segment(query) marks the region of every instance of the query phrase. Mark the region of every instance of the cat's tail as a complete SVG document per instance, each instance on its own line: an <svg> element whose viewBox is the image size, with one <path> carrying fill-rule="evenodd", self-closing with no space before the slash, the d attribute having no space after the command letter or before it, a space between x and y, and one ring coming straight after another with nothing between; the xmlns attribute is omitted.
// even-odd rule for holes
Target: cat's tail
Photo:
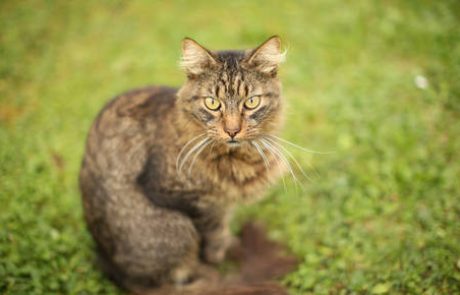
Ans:
<svg viewBox="0 0 460 295"><path fill-rule="evenodd" d="M144 295L283 295L288 294L287 289L277 282L278 279L294 269L297 264L297 259L293 256L288 254L285 248L279 243L269 240L263 228L259 225L249 223L243 226L241 234L241 245L230 250L229 257L230 260L237 263L239 267L237 272L230 273L219 279L215 280L203 280L192 283L188 286L181 287L165 286L157 289L147 290L138 290L133 294Z"/></svg>

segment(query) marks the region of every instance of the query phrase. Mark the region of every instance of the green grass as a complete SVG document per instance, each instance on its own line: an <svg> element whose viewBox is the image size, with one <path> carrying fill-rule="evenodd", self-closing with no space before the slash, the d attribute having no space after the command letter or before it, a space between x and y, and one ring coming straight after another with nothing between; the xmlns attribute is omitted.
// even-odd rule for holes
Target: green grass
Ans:
<svg viewBox="0 0 460 295"><path fill-rule="evenodd" d="M288 59L281 72L288 109L284 137L312 149L334 152L326 155L314 155L292 150L312 177L302 192L289 183L286 192L281 183L271 190L269 197L261 203L239 210L237 221L256 217L267 224L273 237L284 241L301 259L300 267L283 281L296 294L460 294L460 7L457 1L344 1L336 0L318 1L232 1L213 2L203 1L2 1L0 8L0 294L107 294L119 292L93 266L92 242L83 222L77 182L77 176L87 130L99 109L111 96L130 88L148 84L180 85L184 77L177 67L181 37L191 36L213 49L252 47L274 33L281 35L288 49ZM418 89L413 81L418 74L428 78L428 89Z"/></svg>

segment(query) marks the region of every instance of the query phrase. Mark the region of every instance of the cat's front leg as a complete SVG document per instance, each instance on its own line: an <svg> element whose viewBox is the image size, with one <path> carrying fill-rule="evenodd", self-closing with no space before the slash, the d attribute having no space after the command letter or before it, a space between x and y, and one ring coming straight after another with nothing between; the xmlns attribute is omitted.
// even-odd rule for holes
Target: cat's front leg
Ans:
<svg viewBox="0 0 460 295"><path fill-rule="evenodd" d="M227 227L221 227L218 231L208 232L203 236L204 240L203 249L203 257L206 262L214 264L217 264L223 261L225 257L228 248L231 246L233 239L230 232Z"/></svg>
<svg viewBox="0 0 460 295"><path fill-rule="evenodd" d="M229 247L236 243L237 239L231 235L229 227L229 221L231 214L230 210L223 212L214 212L202 218L199 223L199 232L201 233L202 241L202 257L205 262L217 264L223 261Z"/></svg>

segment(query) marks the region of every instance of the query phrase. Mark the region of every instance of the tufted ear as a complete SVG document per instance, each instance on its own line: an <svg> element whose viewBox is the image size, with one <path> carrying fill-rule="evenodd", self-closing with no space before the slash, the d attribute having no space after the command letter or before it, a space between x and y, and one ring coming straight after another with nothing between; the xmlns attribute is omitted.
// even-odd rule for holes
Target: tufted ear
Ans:
<svg viewBox="0 0 460 295"><path fill-rule="evenodd" d="M182 42L182 57L180 63L181 68L183 68L189 77L201 74L207 70L218 64L213 54L207 49L202 46L192 39L186 37Z"/></svg>
<svg viewBox="0 0 460 295"><path fill-rule="evenodd" d="M281 39L277 36L272 36L258 47L250 51L248 56L246 59L246 64L250 66L263 73L270 74L275 74L280 64L284 61L285 57L285 52L281 52Z"/></svg>

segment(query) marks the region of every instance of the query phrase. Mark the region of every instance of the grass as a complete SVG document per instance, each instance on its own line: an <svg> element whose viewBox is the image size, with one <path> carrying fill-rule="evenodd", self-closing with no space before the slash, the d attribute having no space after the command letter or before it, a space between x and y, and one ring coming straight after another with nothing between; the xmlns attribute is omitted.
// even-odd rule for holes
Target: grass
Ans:
<svg viewBox="0 0 460 295"><path fill-rule="evenodd" d="M265 201L239 210L235 226L247 218L261 219L267 224L273 237L284 241L301 259L300 267L283 280L294 294L460 294L460 284L460 18L458 1L351 1L328 0L301 4L297 1L197 1L1 1L0 11L0 294L116 294L120 293L93 266L92 241L83 223L77 178L86 132L99 109L111 96L130 88L148 84L180 85L184 77L177 67L180 39L185 36L192 36L211 48L241 48L253 46L275 33L282 36L289 50L288 59L281 72L288 108L284 137L312 149L334 152L326 155L314 155L292 150L312 177L302 192L290 183L286 191L281 183L273 188ZM417 76L426 77L429 87L419 88L414 81Z"/></svg>

